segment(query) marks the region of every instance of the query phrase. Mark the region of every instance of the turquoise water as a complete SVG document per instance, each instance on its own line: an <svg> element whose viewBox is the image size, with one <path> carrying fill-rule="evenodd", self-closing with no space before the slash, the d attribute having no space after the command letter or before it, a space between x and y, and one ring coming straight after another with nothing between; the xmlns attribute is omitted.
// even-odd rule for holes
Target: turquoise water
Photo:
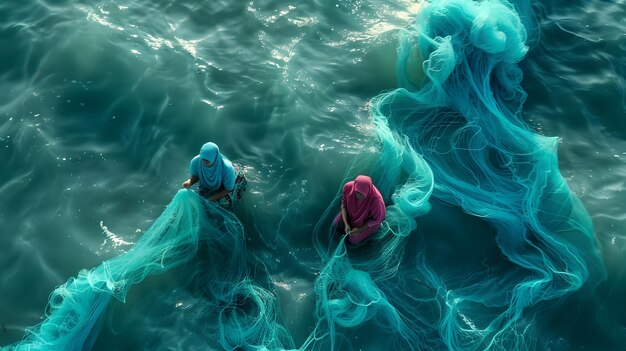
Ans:
<svg viewBox="0 0 626 351"><path fill-rule="evenodd" d="M285 324L299 346L315 325L313 282L323 265L313 247L312 229L337 192L351 160L366 150L374 129L366 104L376 94L396 87L395 54L399 29L407 26L421 5L415 2L350 1L328 2L143 2L71 3L60 0L0 4L0 87L0 161L4 166L0 176L1 265L0 346L22 339L25 327L39 323L51 291L77 272L128 251L173 197L186 177L188 162L206 140L215 141L227 156L247 169L249 186L240 215L246 229L248 251L265 263L278 296ZM617 350L626 341L626 316L624 264L623 183L626 153L626 100L624 89L626 42L626 5L622 2L573 2L534 3L541 37L520 65L524 73L523 87L529 93L522 118L540 134L560 137L559 162L561 172L592 218L609 277L589 295L573 297L541 314L537 323L552 340L551 349ZM126 304L113 301L94 349L207 349L205 326L215 322L203 319L202 298L194 294L184 276L203 268L202 256L187 265L132 287ZM419 221L422 240L452 270L466 259L488 254L493 244L478 220L433 199L433 210ZM356 333L355 348L385 349L385 336L364 328Z"/></svg>

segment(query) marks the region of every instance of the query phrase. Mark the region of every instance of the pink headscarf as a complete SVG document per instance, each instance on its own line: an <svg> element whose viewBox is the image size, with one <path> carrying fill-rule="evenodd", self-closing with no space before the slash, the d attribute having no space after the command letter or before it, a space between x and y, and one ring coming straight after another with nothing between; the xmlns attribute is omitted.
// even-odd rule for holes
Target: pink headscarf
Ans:
<svg viewBox="0 0 626 351"><path fill-rule="evenodd" d="M362 227L366 222L368 227L373 227L378 225L384 220L386 213L385 205L382 197L378 189L374 186L370 177L361 175L356 178L356 179L345 184L343 189L341 206L347 209L350 224L354 227ZM356 192L366 195L364 199L357 199Z"/></svg>

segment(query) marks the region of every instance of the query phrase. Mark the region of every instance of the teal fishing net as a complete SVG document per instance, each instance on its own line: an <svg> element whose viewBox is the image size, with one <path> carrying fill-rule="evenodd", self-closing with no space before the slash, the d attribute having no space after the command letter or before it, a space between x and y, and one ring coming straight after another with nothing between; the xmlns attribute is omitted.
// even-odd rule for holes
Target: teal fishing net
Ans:
<svg viewBox="0 0 626 351"><path fill-rule="evenodd" d="M350 180L356 173L371 172L374 182L391 204L386 227L370 246L369 257L347 257L343 242L329 255L322 244L317 245L329 264L316 283L318 329L329 334L331 344L318 348L349 347L349 328L371 319L382 330L388 330L398 349L505 350L536 349L539 342L534 326L534 317L543 309L555 308L565 299L585 287L592 289L605 274L589 216L579 200L572 194L558 169L557 138L537 134L523 122L521 112L526 95L521 86L522 70L516 65L527 53L528 26L532 23L528 3L514 4L504 1L473 1L452 0L427 2L412 25L401 37L397 70L401 87L371 99L371 112L377 127L380 152L370 166L359 165L345 179ZM421 246L414 262L406 262L404 253L412 235L421 236L414 219L428 211L430 201L451 205L480 220L484 230L495 239L495 255L457 260L450 256L445 270L427 247ZM424 79L416 82L410 63L416 55L422 55ZM423 291L409 283L410 276L424 284ZM320 223L328 223L334 214L326 212Z"/></svg>
<svg viewBox="0 0 626 351"><path fill-rule="evenodd" d="M159 274L188 262L195 257L200 247L207 250L202 272L204 293L211 299L213 311L218 318L217 326L210 328L213 337L225 349L262 345L271 349L276 349L292 344L291 338L285 329L278 323L277 302L275 295L255 283L250 277L247 262L241 222L232 213L188 190L180 190L158 218L127 253L103 262L100 266L89 270L84 270L51 293L45 317L42 323L27 330L25 339L10 348L18 350L76 350L89 349L97 337L104 313L112 298L124 302L129 289L151 275ZM206 314L213 312L207 309Z"/></svg>

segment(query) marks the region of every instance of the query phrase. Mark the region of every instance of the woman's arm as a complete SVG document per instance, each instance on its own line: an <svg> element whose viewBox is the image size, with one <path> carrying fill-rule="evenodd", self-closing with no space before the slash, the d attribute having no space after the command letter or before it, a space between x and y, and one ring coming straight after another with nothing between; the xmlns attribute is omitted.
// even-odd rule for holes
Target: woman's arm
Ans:
<svg viewBox="0 0 626 351"><path fill-rule="evenodd" d="M342 219L344 223L345 232L347 233L351 231L351 228L348 221L348 215L346 206L341 208L341 213Z"/></svg>
<svg viewBox="0 0 626 351"><path fill-rule="evenodd" d="M209 201L217 201L222 198L228 195L229 191L225 189L222 189L222 190L216 193L209 198Z"/></svg>
<svg viewBox="0 0 626 351"><path fill-rule="evenodd" d="M362 226L357 228L352 228L352 229L349 234L352 236L359 234L360 231L365 229L368 228L368 225L366 224Z"/></svg>
<svg viewBox="0 0 626 351"><path fill-rule="evenodd" d="M188 188L190 187L199 181L199 178L195 176L191 176L189 179L182 184L183 188Z"/></svg>
<svg viewBox="0 0 626 351"><path fill-rule="evenodd" d="M235 169L231 167L225 175L223 175L221 186L221 190L212 195L209 199L209 201L217 201L226 196L234 190L236 181L236 174Z"/></svg>
<svg viewBox="0 0 626 351"><path fill-rule="evenodd" d="M364 223L361 227L354 229L350 232L350 235L357 235L363 230L368 228L380 226L380 225L385 218L386 214L386 209L382 200L377 205L375 209L371 212L369 220Z"/></svg>
<svg viewBox="0 0 626 351"><path fill-rule="evenodd" d="M365 227L372 227L379 226L385 218L386 216L386 208L384 203L382 199L379 199L381 200L377 203L375 205L372 209L369 220L365 222Z"/></svg>

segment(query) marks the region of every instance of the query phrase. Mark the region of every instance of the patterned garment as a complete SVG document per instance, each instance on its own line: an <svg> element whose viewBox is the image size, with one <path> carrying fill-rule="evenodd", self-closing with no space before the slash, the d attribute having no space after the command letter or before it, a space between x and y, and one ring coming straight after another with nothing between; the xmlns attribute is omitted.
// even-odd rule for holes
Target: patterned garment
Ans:
<svg viewBox="0 0 626 351"><path fill-rule="evenodd" d="M237 202L241 201L243 194L246 190L247 185L247 181L245 177L245 172L236 165L234 165L235 170L236 174L235 184L232 192L218 200L217 204L228 210L233 210L233 197L236 203ZM221 191L224 187L217 191L212 191L205 187L199 184L198 190L198 194L204 198L208 199L217 192Z"/></svg>

